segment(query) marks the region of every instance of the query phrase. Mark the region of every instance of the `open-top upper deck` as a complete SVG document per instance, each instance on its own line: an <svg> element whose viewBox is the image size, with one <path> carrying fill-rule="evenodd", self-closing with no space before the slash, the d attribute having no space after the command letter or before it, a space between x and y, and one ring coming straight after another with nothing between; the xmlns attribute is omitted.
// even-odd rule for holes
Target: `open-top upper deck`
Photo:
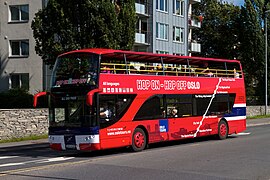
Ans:
<svg viewBox="0 0 270 180"><path fill-rule="evenodd" d="M240 62L237 60L210 58L183 56L168 55L166 54L156 54L144 52L138 52L117 50L107 49L100 49L85 49L72 51L62 55L66 55L76 53L86 53L95 54L100 56L100 73L127 74L161 75L178 76L195 76L220 77L239 78L243 78L242 68Z"/></svg>

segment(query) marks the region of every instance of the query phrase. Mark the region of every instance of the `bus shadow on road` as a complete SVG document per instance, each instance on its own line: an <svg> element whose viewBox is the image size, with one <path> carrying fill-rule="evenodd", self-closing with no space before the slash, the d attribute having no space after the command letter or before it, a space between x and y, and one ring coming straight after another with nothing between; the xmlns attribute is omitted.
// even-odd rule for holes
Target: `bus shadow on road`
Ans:
<svg viewBox="0 0 270 180"><path fill-rule="evenodd" d="M154 150L156 149L169 147L185 145L185 144L204 143L211 141L221 141L214 136L205 136L207 137L202 137L186 139L181 140L169 141L155 143L148 145L149 146L145 149L148 151ZM135 153L137 152L133 152L130 147L126 147L122 148L117 148L104 150L89 152L79 152L72 154L73 157L80 158L84 158L88 157L89 158L93 157L106 156L121 154ZM238 137L236 136L230 136L226 139L228 140L233 139Z"/></svg>
<svg viewBox="0 0 270 180"><path fill-rule="evenodd" d="M89 152L91 151L59 151L51 150L49 147L49 143L38 143L40 144L20 145L16 145L8 147L1 147L0 145L0 155L18 156L33 157L33 158L38 157L56 157L63 156L68 157L83 158L87 157L87 158L103 156L107 156L119 154L123 154L132 153L132 152L131 148L127 147L118 148ZM168 141L155 143L148 145L147 150L154 150L154 149L170 147L175 146L179 146L187 144L202 143L212 141L220 141L214 136L205 136L207 137L202 137L186 139L172 141ZM237 136L229 136L227 140L237 138Z"/></svg>

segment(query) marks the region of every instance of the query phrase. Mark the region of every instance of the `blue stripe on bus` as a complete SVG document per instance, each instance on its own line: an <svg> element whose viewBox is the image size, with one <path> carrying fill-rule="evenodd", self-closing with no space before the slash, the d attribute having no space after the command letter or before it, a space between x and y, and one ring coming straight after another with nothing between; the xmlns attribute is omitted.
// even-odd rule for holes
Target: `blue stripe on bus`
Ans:
<svg viewBox="0 0 270 180"><path fill-rule="evenodd" d="M232 110L232 112L228 114L225 114L224 117L240 116L246 116L246 107L234 107Z"/></svg>
<svg viewBox="0 0 270 180"><path fill-rule="evenodd" d="M99 134L99 127L95 126L97 127L71 127L73 128L65 127L49 127L49 135L70 135L68 134L75 135L94 135Z"/></svg>

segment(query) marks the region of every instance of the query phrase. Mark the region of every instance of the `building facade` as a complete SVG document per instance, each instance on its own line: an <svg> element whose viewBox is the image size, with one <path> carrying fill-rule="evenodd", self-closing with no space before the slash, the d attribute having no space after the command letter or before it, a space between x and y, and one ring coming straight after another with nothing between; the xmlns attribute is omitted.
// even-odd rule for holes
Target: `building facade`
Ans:
<svg viewBox="0 0 270 180"><path fill-rule="evenodd" d="M135 6L136 10L136 14L138 15L138 20L136 28L135 43L133 50L137 51L141 51L157 53L180 55L191 55L192 52L199 52L201 51L199 43L192 39L192 28L200 28L201 24L200 20L192 15L192 5L195 3L200 3L200 0L136 0Z"/></svg>
<svg viewBox="0 0 270 180"><path fill-rule="evenodd" d="M0 2L0 91L6 91L13 88L22 88L26 89L33 94L37 92L43 90L43 65L41 57L38 56L35 51L35 43L31 27L31 23L34 17L36 12L44 6L46 2L45 0L6 0Z"/></svg>
<svg viewBox="0 0 270 180"><path fill-rule="evenodd" d="M43 63L41 58L35 53L35 43L31 27L31 23L36 13L45 6L48 0L6 0L0 2L0 92L15 88L26 88L31 94L35 94L36 92L46 90L49 84L50 76L50 72ZM132 50L159 53L181 55L191 55L192 52L200 52L200 44L192 39L192 28L200 28L200 21L192 16L192 4L201 2L198 0L136 0L135 6L138 19L136 29L134 49Z"/></svg>

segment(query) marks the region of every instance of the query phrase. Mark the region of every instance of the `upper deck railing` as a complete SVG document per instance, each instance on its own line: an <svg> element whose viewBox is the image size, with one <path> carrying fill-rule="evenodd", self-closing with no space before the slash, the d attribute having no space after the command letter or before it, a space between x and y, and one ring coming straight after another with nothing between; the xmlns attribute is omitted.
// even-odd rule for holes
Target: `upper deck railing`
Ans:
<svg viewBox="0 0 270 180"><path fill-rule="evenodd" d="M241 78L243 73L239 70L234 69L230 70L219 69L209 68L204 68L193 66L187 67L186 65L172 66L164 66L164 68L163 69L161 65L149 65L145 64L139 66L135 64L127 64L105 63L101 63L101 68L100 72L102 73L119 74L133 74L154 75L158 75L179 76L186 76L207 77L222 77L237 78Z"/></svg>

